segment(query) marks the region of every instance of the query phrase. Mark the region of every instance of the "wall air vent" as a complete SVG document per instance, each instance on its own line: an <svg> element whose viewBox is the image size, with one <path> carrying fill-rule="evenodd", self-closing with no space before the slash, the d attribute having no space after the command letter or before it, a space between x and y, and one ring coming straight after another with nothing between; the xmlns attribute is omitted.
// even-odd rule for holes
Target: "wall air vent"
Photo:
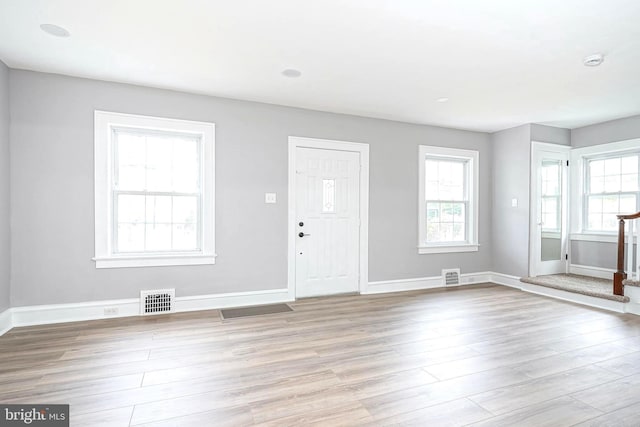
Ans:
<svg viewBox="0 0 640 427"><path fill-rule="evenodd" d="M141 315L148 315L174 312L175 289L162 289L160 290L142 290L140 296L140 311Z"/></svg>
<svg viewBox="0 0 640 427"><path fill-rule="evenodd" d="M443 269L442 274L443 286L456 286L460 284L460 269L459 268L455 269Z"/></svg>

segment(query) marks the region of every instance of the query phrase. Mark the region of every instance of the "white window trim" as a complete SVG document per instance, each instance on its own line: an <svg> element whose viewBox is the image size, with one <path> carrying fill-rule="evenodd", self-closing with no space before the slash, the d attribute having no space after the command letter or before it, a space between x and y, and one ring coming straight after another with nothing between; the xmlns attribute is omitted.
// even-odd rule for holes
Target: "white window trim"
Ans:
<svg viewBox="0 0 640 427"><path fill-rule="evenodd" d="M215 264L215 150L215 127L213 123L191 121L100 111L96 110L94 114L95 208L95 256L96 268L113 268ZM129 127L161 131L169 131L196 134L202 138L203 154L201 160L203 168L201 226L201 247L200 251L173 253L149 254L113 254L111 232L113 228L112 200L111 191L113 153L112 128L118 126Z"/></svg>
<svg viewBox="0 0 640 427"><path fill-rule="evenodd" d="M588 231L584 229L585 216L584 207L584 195L585 163L589 158L607 155L623 154L631 150L637 151L640 146L640 138L610 143L596 145L582 148L576 148L571 150L570 170L570 194L571 206L570 213L571 217L570 224L570 240L617 243L617 231L607 232L600 232Z"/></svg>
<svg viewBox="0 0 640 427"><path fill-rule="evenodd" d="M418 254L425 254L465 252L474 252L479 250L478 235L479 167L479 151L441 147L420 145L418 158L419 174L418 197ZM472 193L469 198L468 241L459 243L446 242L438 244L426 244L425 174L425 167L424 163L427 156L455 159L462 159L469 162L469 170L467 187Z"/></svg>

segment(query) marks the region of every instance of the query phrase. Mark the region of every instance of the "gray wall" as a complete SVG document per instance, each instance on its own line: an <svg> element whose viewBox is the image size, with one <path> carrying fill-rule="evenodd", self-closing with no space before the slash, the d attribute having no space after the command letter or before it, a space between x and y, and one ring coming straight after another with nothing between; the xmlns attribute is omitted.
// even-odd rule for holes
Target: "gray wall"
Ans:
<svg viewBox="0 0 640 427"><path fill-rule="evenodd" d="M570 130L538 124L528 124L490 134L493 154L492 188L493 192L492 217L492 271L521 277L529 274L529 243L530 175L531 141L570 145L571 141ZM512 207L512 201L515 197L518 201L518 207Z"/></svg>
<svg viewBox="0 0 640 427"><path fill-rule="evenodd" d="M530 157L530 124L517 127L493 133L491 137L493 161L492 245L493 271L516 276L524 276L528 275L529 245L529 203ZM518 199L518 207L512 207L512 198Z"/></svg>
<svg viewBox="0 0 640 427"><path fill-rule="evenodd" d="M567 129L537 124L530 124L530 135L531 141L553 143L567 146L571 145L571 130Z"/></svg>
<svg viewBox="0 0 640 427"><path fill-rule="evenodd" d="M488 271L491 267L491 148L488 134L318 112L32 72L11 70L11 117L12 291L12 306L48 304L137 297L140 289L175 287L178 296L284 288L287 280L287 137L292 135L370 143L370 281L422 277L439 275L442 268L461 267L464 272ZM94 253L93 180L93 113L94 109L214 122L216 126L216 241L217 263L212 266L106 269L96 270L91 258ZM476 253L432 255L417 255L417 152L419 143L480 150L480 251ZM278 204L264 205L264 192L278 192Z"/></svg>
<svg viewBox="0 0 640 427"><path fill-rule="evenodd" d="M10 212L9 208L10 204L9 197L10 184L9 161L9 90L9 70L4 63L0 60L0 313L9 307L10 303Z"/></svg>
<svg viewBox="0 0 640 427"><path fill-rule="evenodd" d="M571 132L571 145L576 148L603 144L631 139L640 138L640 115L601 123L574 129ZM574 264L612 269L616 269L617 259L617 247L615 243L610 243L579 241L571 241L571 262Z"/></svg>
<svg viewBox="0 0 640 427"><path fill-rule="evenodd" d="M602 144L638 138L640 138L640 115L630 117L601 123L571 130L571 145L576 148Z"/></svg>
<svg viewBox="0 0 640 427"><path fill-rule="evenodd" d="M571 240L571 263L584 266L604 268L615 270L617 265L617 243L596 242ZM625 253L627 249L625 245Z"/></svg>

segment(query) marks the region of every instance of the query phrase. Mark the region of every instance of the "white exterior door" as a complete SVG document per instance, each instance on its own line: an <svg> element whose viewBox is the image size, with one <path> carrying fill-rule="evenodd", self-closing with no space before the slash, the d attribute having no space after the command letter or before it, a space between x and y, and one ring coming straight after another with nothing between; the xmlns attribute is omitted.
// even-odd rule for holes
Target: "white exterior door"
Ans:
<svg viewBox="0 0 640 427"><path fill-rule="evenodd" d="M532 215L531 234L530 276L534 276L567 272L568 260L567 199L567 191L569 147L533 142L532 147L531 190L531 206L536 212Z"/></svg>
<svg viewBox="0 0 640 427"><path fill-rule="evenodd" d="M359 211L360 197L359 179L360 167L360 152L296 147L295 178L296 193L295 198L295 297L305 297L357 292L359 288L359 239L360 217Z"/></svg>

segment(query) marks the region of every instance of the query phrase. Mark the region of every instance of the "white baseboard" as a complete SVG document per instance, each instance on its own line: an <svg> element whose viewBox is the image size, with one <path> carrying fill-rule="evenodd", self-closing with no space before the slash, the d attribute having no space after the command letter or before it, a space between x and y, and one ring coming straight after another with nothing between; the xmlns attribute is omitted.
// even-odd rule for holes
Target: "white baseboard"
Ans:
<svg viewBox="0 0 640 427"><path fill-rule="evenodd" d="M362 294L373 294L395 292L440 288L444 288L443 281L441 276L405 279L369 282L367 288ZM461 283L457 286L469 285L481 283L486 283L491 281L491 272L482 272L478 273L467 273L459 275Z"/></svg>
<svg viewBox="0 0 640 427"><path fill-rule="evenodd" d="M625 296L627 296L630 298L630 302L626 304L625 308L626 312L638 315L640 315L640 287L632 286L625 286L624 289Z"/></svg>
<svg viewBox="0 0 640 427"><path fill-rule="evenodd" d="M11 309L7 309L1 313L0 314L0 336L7 332L13 327L12 320L12 316Z"/></svg>
<svg viewBox="0 0 640 427"><path fill-rule="evenodd" d="M523 284L520 280L520 277L494 272L490 272L490 281L493 283L515 288L522 289Z"/></svg>
<svg viewBox="0 0 640 427"><path fill-rule="evenodd" d="M13 327L134 316L139 315L139 299L126 299L64 304L15 307L6 310L0 314L0 336ZM629 295L632 301L626 304L553 289L520 282L520 277L495 272L461 273L461 284L456 286L484 283L488 282L511 287L533 293L614 311L640 314L640 288L628 290L634 295ZM182 312L289 302L293 300L287 289L270 290L180 297L176 297L176 312ZM441 276L370 282L363 294L372 294L440 288L444 288ZM599 268L571 265L572 272L594 276L593 272L606 273L609 279L611 271ZM104 315L105 308L116 309L117 315Z"/></svg>
<svg viewBox="0 0 640 427"><path fill-rule="evenodd" d="M4 315L11 320L7 323L13 327L81 321L121 317L136 316L140 314L140 308L139 299L127 299L64 304L15 307L4 312L0 317L0 332L3 325L2 320ZM291 301L287 289L271 290L179 297L175 298L175 311L180 312L268 304ZM104 315L106 308L116 309L117 315Z"/></svg>
<svg viewBox="0 0 640 427"><path fill-rule="evenodd" d="M59 323L120 317L134 316L139 314L139 299L133 299L108 300L76 303L43 305L16 307L11 308L12 316L12 322L14 327ZM115 309L118 314L112 315L104 315L105 308Z"/></svg>
<svg viewBox="0 0 640 427"><path fill-rule="evenodd" d="M593 297L589 296L565 291L527 283L523 283L521 288L523 291L576 303L593 307L612 311L620 313L625 313L625 303L606 299Z"/></svg>
<svg viewBox="0 0 640 427"><path fill-rule="evenodd" d="M598 267L580 265L574 264L569 265L569 272L573 274L583 275L588 276L609 279L613 278L614 269L610 269Z"/></svg>

